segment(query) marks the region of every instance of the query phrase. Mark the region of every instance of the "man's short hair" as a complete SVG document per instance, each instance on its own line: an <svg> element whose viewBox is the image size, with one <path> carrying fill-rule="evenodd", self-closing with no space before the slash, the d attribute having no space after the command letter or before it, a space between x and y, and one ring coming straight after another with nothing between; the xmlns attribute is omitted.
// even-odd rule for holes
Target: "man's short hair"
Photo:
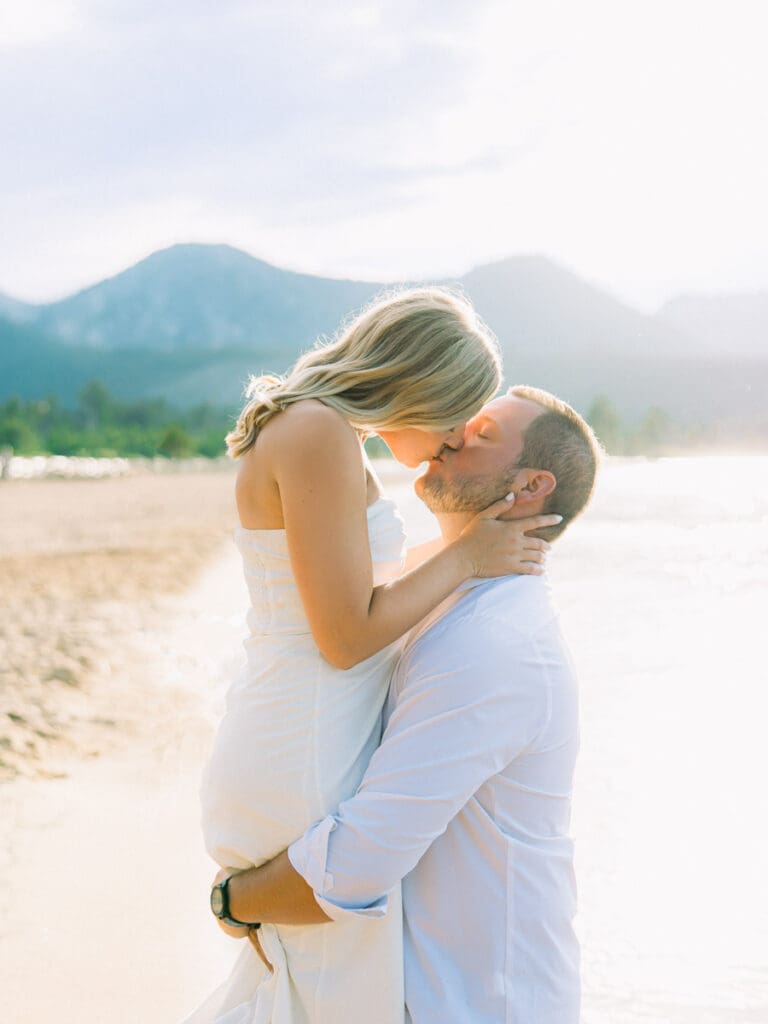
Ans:
<svg viewBox="0 0 768 1024"><path fill-rule="evenodd" d="M520 385L509 389L509 394L535 403L546 410L530 423L524 434L523 449L516 461L517 467L545 470L554 474L557 486L546 499L542 511L563 515L563 523L537 531L535 535L550 539L559 536L587 505L593 493L597 470L601 460L602 451L595 434L583 418L565 402L544 390Z"/></svg>

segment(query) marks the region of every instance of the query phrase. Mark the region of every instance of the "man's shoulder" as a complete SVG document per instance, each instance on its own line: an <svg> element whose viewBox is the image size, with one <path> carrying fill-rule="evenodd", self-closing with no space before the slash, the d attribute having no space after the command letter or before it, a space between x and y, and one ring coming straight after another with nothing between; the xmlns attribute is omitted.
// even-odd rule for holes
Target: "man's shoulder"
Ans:
<svg viewBox="0 0 768 1024"><path fill-rule="evenodd" d="M577 679L546 580L531 576L478 582L458 594L450 608L406 645L393 678L391 697L398 707L418 716L433 713L437 704L450 705L455 709L490 709L501 732L530 726L534 734L547 723L555 705L560 721L564 713L570 723L577 707Z"/></svg>
<svg viewBox="0 0 768 1024"><path fill-rule="evenodd" d="M469 599L468 611L471 607L471 617L467 621L467 627L483 633L492 632L500 628L506 636L515 641L530 637L544 629L559 627L559 614L554 602L550 584L547 578L533 575L518 575L487 580L467 591L465 597Z"/></svg>
<svg viewBox="0 0 768 1024"><path fill-rule="evenodd" d="M526 721L542 721L548 712L552 684L573 687L573 672L546 581L533 576L474 582L456 595L450 607L405 646L394 677L392 695L398 702L418 694L440 692L445 700L458 700L462 707L492 705L502 721L507 713Z"/></svg>
<svg viewBox="0 0 768 1024"><path fill-rule="evenodd" d="M549 583L544 577L519 576L474 581L457 593L447 611L416 636L410 647L410 654L457 664L468 657L472 662L497 662L507 656L512 657L543 631L559 631L559 615L553 602Z"/></svg>

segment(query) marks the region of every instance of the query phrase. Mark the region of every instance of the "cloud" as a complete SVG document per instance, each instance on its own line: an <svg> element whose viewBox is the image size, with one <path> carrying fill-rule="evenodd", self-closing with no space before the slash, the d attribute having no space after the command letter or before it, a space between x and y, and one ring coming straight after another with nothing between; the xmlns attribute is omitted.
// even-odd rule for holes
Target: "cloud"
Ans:
<svg viewBox="0 0 768 1024"><path fill-rule="evenodd" d="M9 50L0 69L0 129L6 145L0 175L8 239L15 238L15 254L43 243L66 250L64 238L54 243L52 232L74 233L69 250L81 256L103 236L122 241L152 235L136 218L146 210L159 242L175 230L188 236L219 220L223 232L237 222L290 228L310 221L346 221L415 205L435 181L458 176L471 167L497 167L505 150L495 142L442 141L446 123L468 89L480 56L464 42L486 4L381 2L354 5L336 0L321 5L285 0L279 3L129 2L94 1L71 6L66 46L53 22L26 45ZM42 272L39 264L30 270L36 280ZM0 257L0 280L8 259Z"/></svg>
<svg viewBox="0 0 768 1024"><path fill-rule="evenodd" d="M249 181L261 188L269 184L279 195L316 188L343 198L355 181L384 179L373 167L407 167L415 121L422 135L430 136L430 121L459 100L471 74L471 63L432 6L426 4L410 27L404 3L371 4L349 17L349 4L324 4L322 17L306 3L227 4L184 3L182 16L178 4L93 4L83 8L90 16L86 31L68 46L43 45L9 55L0 72L6 158L0 168L0 183L6 192L57 185L78 190L122 181L129 196L149 187L187 187L196 176L203 194L216 185L212 175L226 169L220 184L247 195ZM418 177L418 159L410 175Z"/></svg>
<svg viewBox="0 0 768 1024"><path fill-rule="evenodd" d="M596 278L639 294L676 280L692 288L698 279L749 274L749 287L764 279L768 226L763 198L766 163L764 96L768 85L761 35L746 6L738 3L728 20L691 1L672 6L653 0L635 12L603 0L511 4L506 0L453 0L356 2L159 0L28 0L34 17L8 22L0 69L0 205L5 245L0 251L0 290L43 296L98 277L174 240L226 241L296 269L377 277L452 272L524 249L543 251Z"/></svg>

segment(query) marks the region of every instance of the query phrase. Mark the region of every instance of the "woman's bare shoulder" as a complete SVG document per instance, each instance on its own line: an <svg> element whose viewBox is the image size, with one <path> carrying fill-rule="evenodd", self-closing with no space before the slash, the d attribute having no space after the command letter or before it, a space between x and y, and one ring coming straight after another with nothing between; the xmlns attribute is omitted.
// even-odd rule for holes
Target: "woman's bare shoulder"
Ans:
<svg viewBox="0 0 768 1024"><path fill-rule="evenodd" d="M344 416L336 410L315 399L305 399L292 404L269 420L263 429L261 435L272 446L294 445L300 442L304 448L314 449L328 443L358 443L355 430Z"/></svg>
<svg viewBox="0 0 768 1024"><path fill-rule="evenodd" d="M286 503L297 488L302 495L307 487L314 487L318 493L343 491L349 504L361 486L364 497L365 470L360 444L355 431L344 417L335 410L318 401L308 399L291 405L271 418L260 432L255 444L241 457L236 487L237 503L243 525L254 528L283 528Z"/></svg>

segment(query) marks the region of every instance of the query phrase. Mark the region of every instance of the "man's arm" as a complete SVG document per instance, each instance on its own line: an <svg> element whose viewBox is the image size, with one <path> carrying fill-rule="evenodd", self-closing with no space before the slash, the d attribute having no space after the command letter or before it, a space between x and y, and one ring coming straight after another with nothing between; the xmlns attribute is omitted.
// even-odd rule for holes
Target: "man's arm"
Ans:
<svg viewBox="0 0 768 1024"><path fill-rule="evenodd" d="M405 666L407 680L381 742L355 796L341 805L337 814L322 820L271 863L242 873L230 882L232 914L240 920L308 924L351 913L377 916L386 912L386 895L416 864L429 847L482 784L501 770L537 736L549 713L548 697L532 643L511 643L509 622L494 622L475 630L461 629L464 647L449 628L438 625Z"/></svg>
<svg viewBox="0 0 768 1024"><path fill-rule="evenodd" d="M293 867L288 858L286 850L261 867L246 870L232 877L228 885L230 914L237 920L248 922L270 922L286 924L311 924L328 922L331 918L322 910L316 900L312 889L304 879Z"/></svg>

